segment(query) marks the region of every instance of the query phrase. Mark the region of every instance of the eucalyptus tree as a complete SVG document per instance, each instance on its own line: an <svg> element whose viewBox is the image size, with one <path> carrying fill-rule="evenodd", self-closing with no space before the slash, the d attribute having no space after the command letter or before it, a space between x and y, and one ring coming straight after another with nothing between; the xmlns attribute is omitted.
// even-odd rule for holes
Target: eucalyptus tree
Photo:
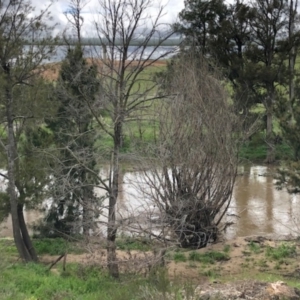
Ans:
<svg viewBox="0 0 300 300"><path fill-rule="evenodd" d="M44 108L42 107L43 91L39 74L42 69L42 64L53 54L53 46L50 45L52 40L51 35L52 28L47 25L51 18L47 8L36 13L30 1L7 0L9 1L0 1L0 73L1 91L0 95L2 122L5 133L1 138L2 151L5 152L7 174L1 174L6 178L8 186L7 190L12 220L14 241L21 259L25 261L37 261L37 256L28 233L23 213L24 205L31 191L31 197L43 185L38 175L39 171L33 172L24 169L25 161L29 159L28 152L30 148L21 149L22 139L31 140L37 142L39 133L33 129L38 124ZM34 46L26 46L32 40L39 42ZM19 154L24 150L24 158ZM31 159L31 165L35 161Z"/></svg>

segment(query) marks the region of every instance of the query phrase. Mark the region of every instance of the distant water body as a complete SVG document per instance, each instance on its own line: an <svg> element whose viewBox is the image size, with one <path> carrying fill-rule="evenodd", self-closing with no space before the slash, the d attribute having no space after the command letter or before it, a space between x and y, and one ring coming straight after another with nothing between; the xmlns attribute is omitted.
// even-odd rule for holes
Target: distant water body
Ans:
<svg viewBox="0 0 300 300"><path fill-rule="evenodd" d="M157 59L161 57L164 59L170 58L176 51L178 47L176 46L162 46L158 47L150 46L146 48L141 57L139 50L136 46L129 46L128 57L129 60L136 59ZM84 57L92 57L99 58L103 57L103 48L100 46L83 46L84 53ZM48 62L57 62L61 61L66 57L68 46L57 46L56 53L51 58ZM119 58L117 53L116 57L117 61ZM107 51L109 52L109 48Z"/></svg>

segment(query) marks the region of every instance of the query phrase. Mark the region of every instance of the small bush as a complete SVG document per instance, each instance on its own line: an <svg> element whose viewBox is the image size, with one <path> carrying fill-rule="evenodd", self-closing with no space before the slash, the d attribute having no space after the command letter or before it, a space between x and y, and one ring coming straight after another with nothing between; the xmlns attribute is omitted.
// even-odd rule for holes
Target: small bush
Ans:
<svg viewBox="0 0 300 300"><path fill-rule="evenodd" d="M248 243L248 246L251 252L254 252L256 254L260 253L262 250L260 245L259 244L252 241L251 241L249 245Z"/></svg>
<svg viewBox="0 0 300 300"><path fill-rule="evenodd" d="M201 273L201 274L205 276L209 277L213 279L219 277L220 275L218 270L216 269L210 269L208 270Z"/></svg>
<svg viewBox="0 0 300 300"><path fill-rule="evenodd" d="M230 245L226 244L225 246L224 244L223 252L228 254L229 253L231 248Z"/></svg>
<svg viewBox="0 0 300 300"><path fill-rule="evenodd" d="M284 243L275 248L268 246L266 249L266 256L272 259L276 260L280 260L285 258L294 257L296 254L296 246L294 245Z"/></svg>
<svg viewBox="0 0 300 300"><path fill-rule="evenodd" d="M184 253L178 252L174 254L173 258L175 262L186 262L187 259Z"/></svg>

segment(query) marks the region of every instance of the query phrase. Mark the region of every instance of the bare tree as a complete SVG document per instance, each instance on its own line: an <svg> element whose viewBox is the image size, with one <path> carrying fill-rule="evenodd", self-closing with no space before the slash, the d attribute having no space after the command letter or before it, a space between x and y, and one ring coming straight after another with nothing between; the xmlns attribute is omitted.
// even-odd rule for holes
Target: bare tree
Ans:
<svg viewBox="0 0 300 300"><path fill-rule="evenodd" d="M53 46L49 46L51 28L44 23L50 18L49 14L46 10L35 13L29 1L0 1L0 70L1 92L0 98L1 104L1 113L3 117L7 138L1 139L1 144L2 150L6 152L7 168L8 193L10 201L10 206L13 228L13 233L16 246L22 260L27 261L37 261L37 257L30 239L25 222L23 212L26 195L29 189L29 183L35 182L37 187L39 183L33 176L30 179L26 176L22 176L21 159L19 153L19 147L20 137L24 134L25 124L36 117L38 113L36 98L38 94L34 88L42 62L49 57L53 51Z"/></svg>
<svg viewBox="0 0 300 300"><path fill-rule="evenodd" d="M99 0L99 17L95 22L99 40L103 46L96 62L100 61L99 74L102 84L101 95L98 106L94 106L86 99L102 132L111 138L113 143L108 181L103 181L109 199L108 210L107 241L107 258L108 268L111 275L117 277L119 275L115 243L118 226L116 222L116 206L119 193L120 153L123 145L125 124L135 118L137 113L150 106L157 97L156 92L156 84L149 75L145 75L147 69L154 71L155 62L166 57L171 50L161 50L160 46L172 35L172 31L164 24L160 22L163 15L163 7L157 8L152 0ZM98 113L99 109L106 112L110 119L101 117ZM157 12L155 16L151 11L151 7ZM150 47L154 39L156 44Z"/></svg>
<svg viewBox="0 0 300 300"><path fill-rule="evenodd" d="M84 7L88 4L88 1L82 0L70 0L69 3L69 7L67 11L66 10L65 15L67 19L73 28L76 32L77 43L81 44L81 39L82 31L81 33L82 26L84 22L84 18L82 16L82 11Z"/></svg>
<svg viewBox="0 0 300 300"><path fill-rule="evenodd" d="M140 160L143 166L142 191L153 205L159 217L154 220L161 225L161 233L155 233L156 237L176 243L185 248L198 248L205 247L209 241L215 241L219 232L219 225L230 203L236 175L237 163L237 119L234 114L227 94L221 82L221 77L201 58L190 53L181 55L173 64L173 72L169 80L168 89L173 95L157 106L158 137L156 145L147 147L147 159Z"/></svg>

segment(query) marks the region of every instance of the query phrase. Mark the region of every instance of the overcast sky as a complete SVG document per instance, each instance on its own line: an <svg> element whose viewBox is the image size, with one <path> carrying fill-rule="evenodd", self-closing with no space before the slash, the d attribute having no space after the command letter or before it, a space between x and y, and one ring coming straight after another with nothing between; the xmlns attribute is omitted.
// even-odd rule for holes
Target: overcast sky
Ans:
<svg viewBox="0 0 300 300"><path fill-rule="evenodd" d="M157 7L160 5L165 5L164 13L165 13L161 21L165 23L174 23L177 17L179 12L184 8L184 0L153 0L154 6L149 11L150 14L155 15L155 5ZM51 11L55 21L60 24L56 28L56 34L62 33L65 28L68 27L66 18L64 12L68 10L69 6L69 0L56 0L51 6ZM90 0L83 10L84 23L83 34L85 36L90 36L94 34L92 34L93 22L97 17L96 13L98 0ZM49 1L31 0L37 11L45 7L51 2Z"/></svg>

